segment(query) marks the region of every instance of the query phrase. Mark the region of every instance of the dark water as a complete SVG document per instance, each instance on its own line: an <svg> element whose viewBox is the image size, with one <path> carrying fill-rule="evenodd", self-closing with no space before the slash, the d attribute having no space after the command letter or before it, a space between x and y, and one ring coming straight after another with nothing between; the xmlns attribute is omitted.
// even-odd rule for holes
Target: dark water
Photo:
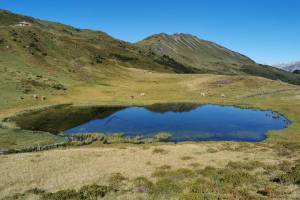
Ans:
<svg viewBox="0 0 300 200"><path fill-rule="evenodd" d="M155 105L147 107L130 107L126 108L122 107L112 109L104 115L94 116L89 119L85 119L75 126L65 128L64 134L89 133L93 133L98 132L108 134L123 133L127 136L143 136L150 137L161 132L166 132L172 134L172 141L238 141L257 142L266 139L266 133L271 130L280 130L285 128L289 123L284 117L271 111L265 111L249 109L244 109L228 106L206 105L199 106L197 105L188 105L179 104L175 105ZM103 110L98 112L104 112Z"/></svg>

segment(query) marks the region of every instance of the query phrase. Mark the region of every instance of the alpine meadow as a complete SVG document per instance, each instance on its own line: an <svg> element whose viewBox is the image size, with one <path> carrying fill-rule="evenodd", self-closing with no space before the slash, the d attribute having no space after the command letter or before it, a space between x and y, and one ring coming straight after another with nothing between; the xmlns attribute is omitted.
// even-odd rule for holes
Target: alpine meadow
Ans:
<svg viewBox="0 0 300 200"><path fill-rule="evenodd" d="M9 1L6 6L0 4L0 199L7 200L154 200L242 200L287 199L296 200L300 198L300 74L269 64L261 64L257 60L217 43L200 38L199 34L177 33L161 30L157 34L145 36L143 40L127 42L86 26L87 29L77 28L76 23L59 23L40 16L46 16L46 6L42 7L23 8L23 12L8 11ZM86 3L78 1L84 11L72 17L78 21L84 13L89 17ZM255 37L250 28L248 37ZM135 18L147 19L146 14ZM56 2L57 10L64 9ZM237 40L233 35L226 40ZM29 4L41 4L30 0ZM30 16L21 13L31 13L37 13ZM179 5L170 5L170 9ZM126 28L120 25L119 30ZM128 12L128 16L136 14Z"/></svg>

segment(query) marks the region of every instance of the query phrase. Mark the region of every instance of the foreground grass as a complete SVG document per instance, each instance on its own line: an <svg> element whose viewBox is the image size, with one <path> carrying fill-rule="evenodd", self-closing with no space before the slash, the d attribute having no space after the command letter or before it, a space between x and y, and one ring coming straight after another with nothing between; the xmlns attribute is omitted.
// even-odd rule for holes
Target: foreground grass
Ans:
<svg viewBox="0 0 300 200"><path fill-rule="evenodd" d="M255 199L297 199L299 192L297 165L299 159L300 129L300 87L286 84L281 82L246 76L182 75L153 73L139 70L131 69L125 77L106 79L104 85L79 85L70 87L68 91L61 94L50 96L45 102L38 102L31 99L25 99L25 104L15 103L10 105L6 103L4 107L0 112L0 117L7 117L25 109L34 109L39 107L67 103L74 103L78 105L142 105L167 102L181 102L210 103L264 109L271 109L284 115L293 122L287 129L275 132L270 132L267 140L260 143L209 142L197 143L137 145L129 144L114 144L108 145L96 144L86 147L71 148L34 153L0 156L0 198L31 199L63 198L75 199L81 197L83 186L92 200L95 193L99 199L105 189L104 199ZM5 127L0 134L0 144L6 148L52 140L50 136L35 135L29 140L29 132L13 133L16 129L12 127ZM110 176L121 173L123 177L119 188L111 189ZM202 92L206 93L205 97L201 96ZM7 141L15 141L13 145ZM144 92L144 96L139 95ZM225 94L225 98L220 95Z"/></svg>
<svg viewBox="0 0 300 200"><path fill-rule="evenodd" d="M18 154L0 157L1 193L1 198L30 199L34 197L38 199L96 199L102 197L106 199L242 199L297 199L300 191L299 184L299 161L300 145L293 147L279 147L268 144L234 143L223 143L207 142L203 143L163 144L158 146L148 145L140 145L104 146L82 147L74 149L56 150L36 153ZM289 155L292 159L283 154L287 149L291 151ZM167 151L163 153L157 153L158 148ZM190 159L181 159L188 156ZM215 151L211 151L212 147Z"/></svg>

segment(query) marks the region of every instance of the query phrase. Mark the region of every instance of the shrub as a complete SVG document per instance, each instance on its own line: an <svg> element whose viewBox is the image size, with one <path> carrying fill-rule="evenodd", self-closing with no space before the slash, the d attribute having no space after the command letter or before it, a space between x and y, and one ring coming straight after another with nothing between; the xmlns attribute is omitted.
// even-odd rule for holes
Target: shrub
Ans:
<svg viewBox="0 0 300 200"><path fill-rule="evenodd" d="M113 174L109 179L108 182L109 182L109 186L114 190L119 190L123 185L125 180L127 180L126 176L125 178L121 173L117 173Z"/></svg>
<svg viewBox="0 0 300 200"><path fill-rule="evenodd" d="M189 192L194 193L200 194L214 192L214 186L212 182L208 180L200 178L198 178L198 179L194 181L189 185L188 190Z"/></svg>
<svg viewBox="0 0 300 200"><path fill-rule="evenodd" d="M97 199L99 197L103 197L110 191L110 187L106 186L101 186L94 184L95 185L91 185L83 186L79 191L79 193L81 197L81 199Z"/></svg>
<svg viewBox="0 0 300 200"><path fill-rule="evenodd" d="M151 181L144 177L139 177L134 180L134 184L137 191L137 192L142 193L148 193L152 190L154 185Z"/></svg>
<svg viewBox="0 0 300 200"><path fill-rule="evenodd" d="M53 193L47 193L43 194L42 199L47 200L80 200L81 198L79 193L74 190L63 190Z"/></svg>
<svg viewBox="0 0 300 200"><path fill-rule="evenodd" d="M156 196L168 196L169 198L169 195L181 193L182 189L179 185L172 181L168 179L162 179L158 181L157 181L152 188L150 192L151 195Z"/></svg>
<svg viewBox="0 0 300 200"><path fill-rule="evenodd" d="M53 193L43 193L42 195L42 199L47 200L96 200L96 199L104 197L106 194L112 190L112 188L107 186L102 186L94 184L95 185L90 185L84 186L79 189L79 191L73 190L63 190Z"/></svg>
<svg viewBox="0 0 300 200"><path fill-rule="evenodd" d="M300 185L300 164L295 165L292 169L285 173L273 179L274 182L289 184L293 184Z"/></svg>

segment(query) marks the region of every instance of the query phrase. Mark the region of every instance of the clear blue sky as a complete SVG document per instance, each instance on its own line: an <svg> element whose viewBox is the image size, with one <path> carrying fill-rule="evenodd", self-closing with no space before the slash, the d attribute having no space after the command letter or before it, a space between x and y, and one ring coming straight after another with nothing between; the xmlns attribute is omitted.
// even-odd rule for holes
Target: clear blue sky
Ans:
<svg viewBox="0 0 300 200"><path fill-rule="evenodd" d="M140 40L152 34L163 32L170 33L191 33L201 38L213 41L231 49L242 53L261 63L272 64L300 60L300 0L0 0L0 8L27 15L47 20L60 22L82 28L94 29L103 31L115 37L123 40L132 42Z"/></svg>

